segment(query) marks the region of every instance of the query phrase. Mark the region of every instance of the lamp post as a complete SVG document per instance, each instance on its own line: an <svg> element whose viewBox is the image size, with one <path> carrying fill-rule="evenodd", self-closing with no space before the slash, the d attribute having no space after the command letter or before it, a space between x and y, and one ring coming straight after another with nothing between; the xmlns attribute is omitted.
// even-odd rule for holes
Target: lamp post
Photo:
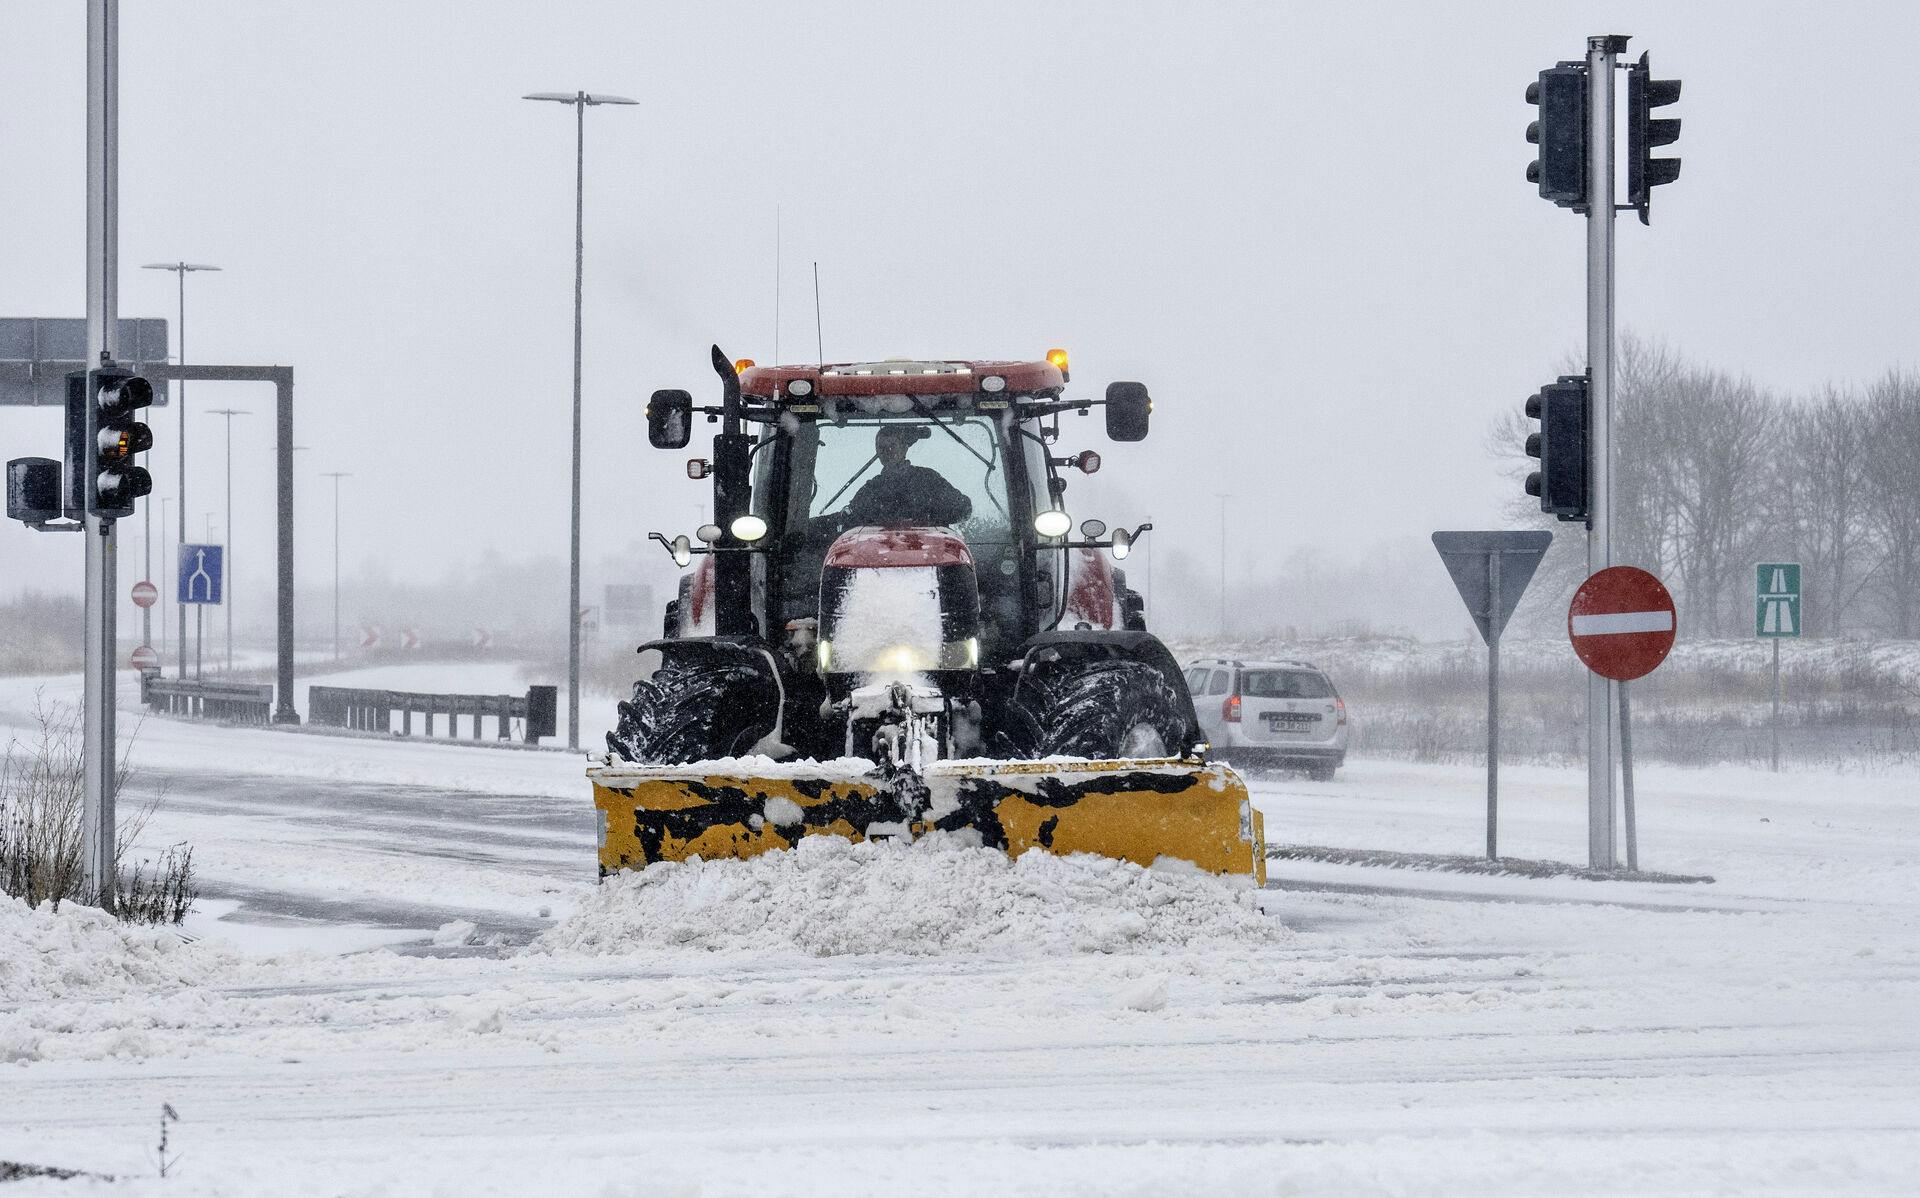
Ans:
<svg viewBox="0 0 1920 1198"><path fill-rule="evenodd" d="M1218 614L1219 634L1224 642L1227 630L1227 525L1228 503L1234 496L1230 494L1217 494L1216 498L1220 501L1219 534L1220 541Z"/></svg>
<svg viewBox="0 0 1920 1198"><path fill-rule="evenodd" d="M576 109L576 218L573 363L570 577L568 616L569 698L568 742L571 749L579 748L580 666L581 449L582 437L581 370L582 336L584 145L584 108L602 105L636 105L637 101L623 97L579 91L574 93L536 93L525 95L522 99L569 104Z"/></svg>
<svg viewBox="0 0 1920 1198"><path fill-rule="evenodd" d="M334 526L333 547L333 630L332 634L333 660L337 663L340 657L339 623L340 574L339 570L340 558L339 547L340 479L353 476L350 472L325 472L321 476L333 479L333 522Z"/></svg>
<svg viewBox="0 0 1920 1198"><path fill-rule="evenodd" d="M185 496L186 434L186 384L184 380L175 380L174 400L178 407L178 463L177 496L179 509L178 544L185 544L187 511ZM182 366L186 363L185 338L184 280L187 273L199 271L219 271L220 267L209 264L182 262L144 264L142 269L171 271L176 274L178 288L177 359ZM186 605L177 605L179 641L177 663L178 678L184 679L186 675Z"/></svg>
<svg viewBox="0 0 1920 1198"><path fill-rule="evenodd" d="M225 609L225 672L230 674L233 669L233 646L232 642L233 612L236 594L234 560L231 473L231 423L233 417L251 414L248 410L226 408L212 410L211 414L222 415L225 419L225 455L226 515L225 520L227 541L223 557L223 567L225 575L222 598Z"/></svg>

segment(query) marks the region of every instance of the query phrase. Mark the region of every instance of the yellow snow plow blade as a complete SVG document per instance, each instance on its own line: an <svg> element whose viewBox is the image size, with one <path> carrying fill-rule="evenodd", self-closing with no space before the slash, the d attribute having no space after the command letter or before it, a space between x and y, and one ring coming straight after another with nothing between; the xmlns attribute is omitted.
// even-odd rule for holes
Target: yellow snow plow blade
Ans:
<svg viewBox="0 0 1920 1198"><path fill-rule="evenodd" d="M920 778L925 791L911 820L903 817L899 788L878 773L840 772L831 765L781 764L763 775L712 773L699 763L684 766L608 765L588 769L600 815L600 867L602 875L665 860L743 858L790 847L803 835L830 834L855 839L941 831L978 833L982 843L1016 856L1034 847L1061 854L1084 852L1150 865L1163 858L1185 862L1212 874L1248 875L1258 884L1265 884L1263 824L1240 777L1223 764L1174 759L1113 761L934 762Z"/></svg>

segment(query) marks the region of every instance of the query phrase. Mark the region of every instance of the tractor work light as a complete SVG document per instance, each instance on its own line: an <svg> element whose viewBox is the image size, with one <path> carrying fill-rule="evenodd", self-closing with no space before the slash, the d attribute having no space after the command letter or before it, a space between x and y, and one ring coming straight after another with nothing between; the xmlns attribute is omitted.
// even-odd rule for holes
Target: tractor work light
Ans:
<svg viewBox="0 0 1920 1198"><path fill-rule="evenodd" d="M1103 460L1097 451L1087 450L1082 452L1072 460L1075 467L1084 473L1090 475L1099 471Z"/></svg>
<svg viewBox="0 0 1920 1198"><path fill-rule="evenodd" d="M708 523L700 526L696 529L695 536L704 543L710 544L715 541L719 540L722 535L722 529L716 524Z"/></svg>
<svg viewBox="0 0 1920 1198"><path fill-rule="evenodd" d="M980 388L983 392L995 394L1002 392L1005 388L1006 384L1004 377L997 375L991 375L981 378Z"/></svg>
<svg viewBox="0 0 1920 1198"><path fill-rule="evenodd" d="M1034 519L1033 527L1040 536L1050 538L1062 537L1068 534L1072 527L1071 515L1062 510L1055 508L1041 511Z"/></svg>
<svg viewBox="0 0 1920 1198"><path fill-rule="evenodd" d="M813 391L813 383L807 379L794 379L787 384L787 391L790 396L803 397L811 395Z"/></svg>
<svg viewBox="0 0 1920 1198"><path fill-rule="evenodd" d="M736 518L731 522L730 531L733 536L741 541L750 543L759 541L767 534L768 526L765 520L755 515L745 514Z"/></svg>
<svg viewBox="0 0 1920 1198"><path fill-rule="evenodd" d="M1087 540L1096 540L1105 534L1108 526L1103 521L1096 518L1091 518L1081 522L1080 529L1081 535Z"/></svg>

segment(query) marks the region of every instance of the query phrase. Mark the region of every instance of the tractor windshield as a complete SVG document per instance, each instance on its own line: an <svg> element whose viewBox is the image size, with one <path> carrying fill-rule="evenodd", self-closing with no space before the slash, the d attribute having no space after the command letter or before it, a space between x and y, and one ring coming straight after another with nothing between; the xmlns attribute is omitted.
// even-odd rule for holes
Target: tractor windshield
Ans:
<svg viewBox="0 0 1920 1198"><path fill-rule="evenodd" d="M983 417L953 418L936 422L923 419L854 420L841 424L819 422L803 426L796 436L792 462L795 490L789 508L794 518L814 519L839 515L851 519L872 518L872 500L887 484L876 482L886 469L884 442L891 440L903 447L905 465L935 474L966 502L947 502L946 511L965 513L947 521L975 548L1012 540L1004 467L996 425ZM930 479L924 487L946 492Z"/></svg>
<svg viewBox="0 0 1920 1198"><path fill-rule="evenodd" d="M974 558L987 642L997 644L1002 629L1010 639L1020 631L1019 566L1021 528L1010 517L1012 502L1001 422L987 415L942 412L937 422L918 412L864 415L838 423L828 420L790 422L775 442L785 443L787 487L780 613L784 619L816 614L823 555L838 533L859 523L919 522L949 525L964 538ZM755 508L767 516L773 454L759 453ZM901 458L889 474L885 459Z"/></svg>

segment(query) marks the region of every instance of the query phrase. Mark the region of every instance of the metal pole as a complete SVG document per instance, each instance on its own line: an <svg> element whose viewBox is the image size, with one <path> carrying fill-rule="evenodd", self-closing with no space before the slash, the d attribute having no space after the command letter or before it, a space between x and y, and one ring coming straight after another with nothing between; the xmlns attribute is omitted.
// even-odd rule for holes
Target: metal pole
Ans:
<svg viewBox="0 0 1920 1198"><path fill-rule="evenodd" d="M235 600L233 527L232 516L231 439L231 424L233 416L251 414L246 410L226 408L212 410L212 414L222 415L225 419L226 451L226 542L223 559L224 580L222 602L225 609L225 669L230 674L233 669L232 631Z"/></svg>
<svg viewBox="0 0 1920 1198"><path fill-rule="evenodd" d="M1219 533L1220 552L1219 557L1218 608L1218 625L1220 637L1224 640L1227 632L1227 607L1226 588L1227 566L1227 504L1232 495L1216 495L1220 502Z"/></svg>
<svg viewBox="0 0 1920 1198"><path fill-rule="evenodd" d="M161 661L163 662L167 644L165 612L167 587L156 584L157 594L157 607L160 613L159 621ZM161 508L161 518L160 522L163 535L165 530L169 525L168 508L171 498L163 497L159 500ZM165 578L171 579L174 573L168 570L168 555L166 547L162 545L161 575Z"/></svg>
<svg viewBox="0 0 1920 1198"><path fill-rule="evenodd" d="M322 476L333 479L333 660L338 663L340 656L339 614L340 580L340 479L352 476L347 472L331 472Z"/></svg>
<svg viewBox="0 0 1920 1198"><path fill-rule="evenodd" d="M1780 642L1777 638L1772 641L1771 703L1772 707L1771 732L1771 770L1778 773L1780 756L1780 707L1781 699L1780 676Z"/></svg>
<svg viewBox="0 0 1920 1198"><path fill-rule="evenodd" d="M226 543L223 555L223 568L224 574L222 599L225 623L225 672L231 675L233 668L233 650L232 643L233 609L235 599L233 525L232 516L231 439L231 422L235 412L229 408L225 413L225 457Z"/></svg>
<svg viewBox="0 0 1920 1198"><path fill-rule="evenodd" d="M1618 683L1620 745L1627 867L1630 871L1638 871L1638 866L1629 690L1629 682Z"/></svg>
<svg viewBox="0 0 1920 1198"><path fill-rule="evenodd" d="M568 658L569 698L568 741L570 750L579 748L581 555L582 349L584 175L584 113L588 95L581 91L576 102L576 220L572 423L571 519Z"/></svg>
<svg viewBox="0 0 1920 1198"><path fill-rule="evenodd" d="M1496 550L1487 554L1489 583L1487 607L1488 628L1487 799L1486 853L1489 860L1497 860L1497 809L1499 742L1499 664L1501 581L1501 554Z"/></svg>
<svg viewBox="0 0 1920 1198"><path fill-rule="evenodd" d="M1587 223L1587 345L1590 372L1589 417L1591 508L1589 517L1588 574L1611 567L1611 432L1614 330L1614 75L1617 55L1625 49L1626 36L1596 35L1588 38ZM1612 869L1616 864L1614 818L1614 682L1589 672L1587 726L1589 809L1589 859L1591 868Z"/></svg>
<svg viewBox="0 0 1920 1198"><path fill-rule="evenodd" d="M152 562L152 506L150 501L142 505L143 531L142 543L143 553L142 579L147 582L153 579ZM151 607L142 607L141 612L141 644L150 648L152 641L152 621L153 611ZM151 465L151 455L143 455L147 460Z"/></svg>
<svg viewBox="0 0 1920 1198"><path fill-rule="evenodd" d="M178 464L177 497L179 507L177 545L184 545L186 541L187 506L186 501L186 381L180 379L175 397L177 408ZM187 272L183 261L175 272L178 286L178 362L185 365L184 279ZM178 655L178 676L184 680L186 675L186 605L177 605L179 642ZM176 547L176 561L180 552Z"/></svg>
<svg viewBox="0 0 1920 1198"><path fill-rule="evenodd" d="M81 855L82 901L113 907L116 828L115 691L116 614L114 587L114 522L84 515L85 561ZM117 358L117 0L89 0L87 15L88 44L86 134L87 364Z"/></svg>
<svg viewBox="0 0 1920 1198"><path fill-rule="evenodd" d="M273 718L275 723L297 724L299 719L294 700L294 586L293 377L290 369L276 379L277 553L277 617L276 624L277 678L277 703Z"/></svg>

